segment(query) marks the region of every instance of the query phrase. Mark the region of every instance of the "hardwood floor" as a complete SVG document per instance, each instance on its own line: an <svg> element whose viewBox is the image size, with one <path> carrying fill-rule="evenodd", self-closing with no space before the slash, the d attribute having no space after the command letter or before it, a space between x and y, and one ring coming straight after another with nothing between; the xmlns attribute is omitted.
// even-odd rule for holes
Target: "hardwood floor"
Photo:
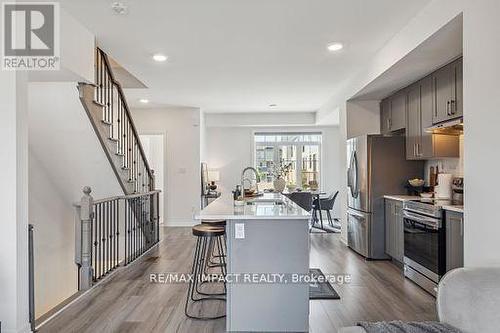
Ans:
<svg viewBox="0 0 500 333"><path fill-rule="evenodd" d="M192 236L190 228L164 228L163 240L158 247L132 265L117 272L67 308L57 316L40 328L40 333L68 332L225 332L225 319L206 321L197 321L185 318L184 307L187 284L153 284L149 282L149 273L189 272L195 240ZM352 325L361 320L373 321L388 320L436 320L435 299L403 277L400 270L388 261L366 261L341 243L339 234L311 234L311 267L321 269L325 274L346 273L352 275L352 283L334 286L342 300L315 300L310 302L310 332L334 332L341 327ZM223 311L224 303L211 307L210 311Z"/></svg>

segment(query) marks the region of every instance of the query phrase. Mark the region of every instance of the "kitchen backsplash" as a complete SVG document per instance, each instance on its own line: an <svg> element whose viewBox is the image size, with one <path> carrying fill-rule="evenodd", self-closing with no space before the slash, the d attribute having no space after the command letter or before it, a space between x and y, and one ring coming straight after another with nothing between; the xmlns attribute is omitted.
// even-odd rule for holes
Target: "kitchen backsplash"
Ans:
<svg viewBox="0 0 500 333"><path fill-rule="evenodd" d="M459 176L463 177L463 134L460 137L460 158L451 158L431 160L426 161L425 166L425 177L426 185L429 185L430 166L435 168L438 167L440 173L450 173L455 176Z"/></svg>

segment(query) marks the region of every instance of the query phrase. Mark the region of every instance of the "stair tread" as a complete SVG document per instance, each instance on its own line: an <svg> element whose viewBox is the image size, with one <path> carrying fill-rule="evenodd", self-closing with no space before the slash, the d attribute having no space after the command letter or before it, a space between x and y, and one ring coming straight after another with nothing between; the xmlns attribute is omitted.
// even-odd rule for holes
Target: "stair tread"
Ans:
<svg viewBox="0 0 500 333"><path fill-rule="evenodd" d="M106 105L95 100L93 100L93 103L99 106L105 107Z"/></svg>
<svg viewBox="0 0 500 333"><path fill-rule="evenodd" d="M108 139L114 142L118 142L119 140L115 138L109 137L108 138Z"/></svg>
<svg viewBox="0 0 500 333"><path fill-rule="evenodd" d="M109 122L104 120L101 120L102 123L106 125L110 126L113 124Z"/></svg>

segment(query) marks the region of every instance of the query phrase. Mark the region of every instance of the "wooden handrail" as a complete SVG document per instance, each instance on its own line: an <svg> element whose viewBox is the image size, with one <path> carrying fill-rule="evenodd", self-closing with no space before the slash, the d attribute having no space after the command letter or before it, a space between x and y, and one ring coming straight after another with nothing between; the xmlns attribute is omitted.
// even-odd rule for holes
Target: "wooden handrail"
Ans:
<svg viewBox="0 0 500 333"><path fill-rule="evenodd" d="M161 190L153 190L155 191L151 191L144 193L132 194L130 195L116 196L105 198L93 201L95 205L96 204L107 202L119 199L122 200L131 199L144 196L148 196L156 194L161 193ZM77 202L72 205L75 207L79 207L81 202Z"/></svg>
<svg viewBox="0 0 500 333"><path fill-rule="evenodd" d="M135 124L132 120L133 119L129 108L122 88L119 82L115 79L114 74L111 68L107 54L101 49L97 48L98 55L100 55L104 61L104 63L107 72L111 79L111 81L116 88L119 94L121 101L123 104L128 118L129 118L132 131L137 141L140 153L147 171L150 178L153 178L153 174L150 167L143 149Z"/></svg>

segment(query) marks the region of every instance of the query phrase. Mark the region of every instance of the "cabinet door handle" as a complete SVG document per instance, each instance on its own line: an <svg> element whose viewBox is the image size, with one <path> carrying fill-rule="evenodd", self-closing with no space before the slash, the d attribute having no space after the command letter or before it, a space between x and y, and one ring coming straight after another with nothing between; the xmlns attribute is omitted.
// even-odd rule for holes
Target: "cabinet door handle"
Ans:
<svg viewBox="0 0 500 333"><path fill-rule="evenodd" d="M456 102L455 100L451 100L450 102L451 104L450 111L450 115L454 115L456 112Z"/></svg>
<svg viewBox="0 0 500 333"><path fill-rule="evenodd" d="M448 116L452 115L450 113L450 106L451 102L449 101L447 101L447 106L446 108L447 114Z"/></svg>
<svg viewBox="0 0 500 333"><path fill-rule="evenodd" d="M390 118L387 118L387 129L391 130L390 129Z"/></svg>
<svg viewBox="0 0 500 333"><path fill-rule="evenodd" d="M437 80L435 76L433 79L433 100L434 114L437 119Z"/></svg>
<svg viewBox="0 0 500 333"><path fill-rule="evenodd" d="M414 156L418 155L416 153L416 144L414 144L413 147L413 156Z"/></svg>
<svg viewBox="0 0 500 333"><path fill-rule="evenodd" d="M420 144L418 143L416 143L417 156L421 157L420 156Z"/></svg>
<svg viewBox="0 0 500 333"><path fill-rule="evenodd" d="M460 236L463 237L464 233L464 222L463 218L461 219L460 220Z"/></svg>

